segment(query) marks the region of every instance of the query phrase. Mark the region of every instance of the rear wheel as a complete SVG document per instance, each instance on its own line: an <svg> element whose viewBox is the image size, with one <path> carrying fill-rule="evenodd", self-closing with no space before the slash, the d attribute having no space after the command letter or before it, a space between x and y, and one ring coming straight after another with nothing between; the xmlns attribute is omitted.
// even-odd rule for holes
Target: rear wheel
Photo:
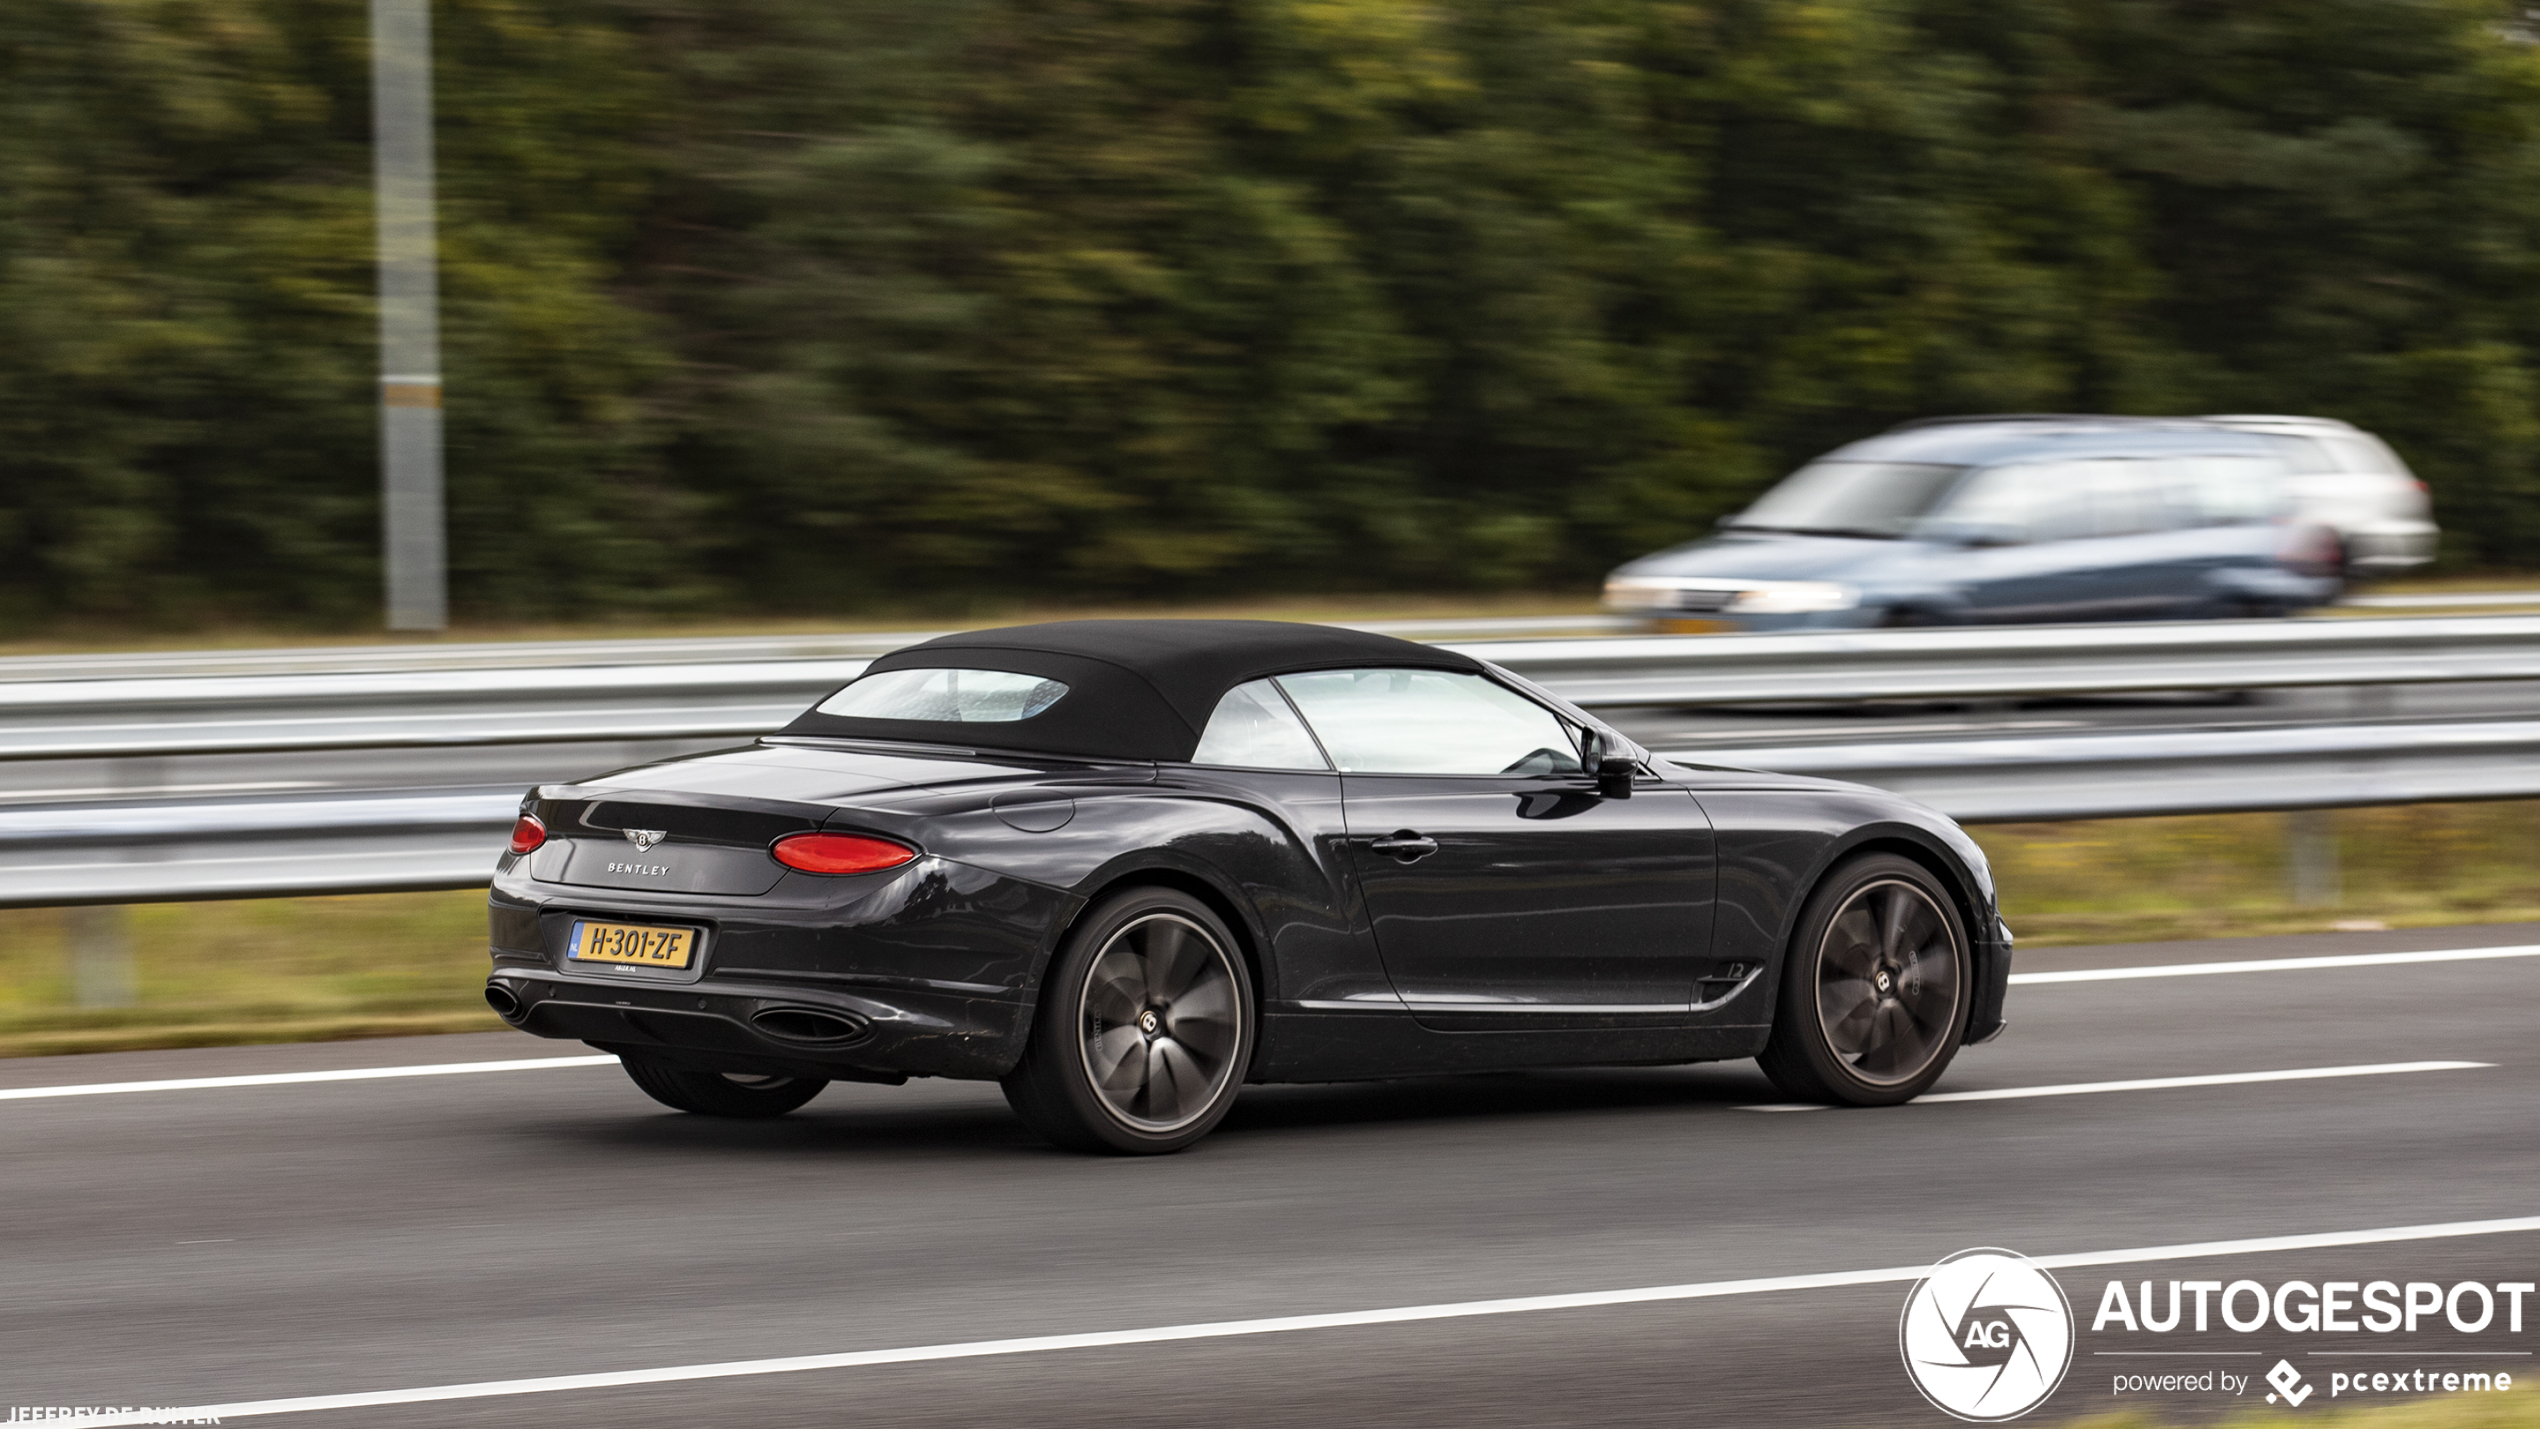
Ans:
<svg viewBox="0 0 2540 1429"><path fill-rule="evenodd" d="M1927 869L1899 855L1875 854L1848 861L1830 873L1808 900L1784 969L1774 1027L1759 1064L1782 1091L1804 1099L1862 1105L1898 1104L1924 1092L1939 1078L1963 1040L1971 1005L1968 937L1950 896Z"/></svg>
<svg viewBox="0 0 2540 1429"><path fill-rule="evenodd" d="M657 1101L682 1111L730 1118L762 1118L783 1115L807 1103L828 1085L824 1080L783 1076L708 1071L631 1055L621 1056L622 1065L636 1085Z"/></svg>
<svg viewBox="0 0 2540 1429"><path fill-rule="evenodd" d="M1089 911L1053 961L1024 1058L1002 1084L1010 1103L1029 1125L1052 1142L1071 1149L1122 1154L1153 1154L1178 1150L1202 1137L1222 1119L1240 1090L1254 1043L1254 1000L1249 978L1226 926L1202 902L1172 889L1142 888L1124 891Z"/></svg>

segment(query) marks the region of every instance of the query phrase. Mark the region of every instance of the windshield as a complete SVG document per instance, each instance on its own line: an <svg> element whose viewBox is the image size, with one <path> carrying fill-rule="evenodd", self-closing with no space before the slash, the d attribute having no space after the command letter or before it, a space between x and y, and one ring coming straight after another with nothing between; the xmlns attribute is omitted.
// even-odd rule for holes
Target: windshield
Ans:
<svg viewBox="0 0 2540 1429"><path fill-rule="evenodd" d="M1790 475L1728 524L1735 528L1894 538L1909 534L1919 519L1936 505L1965 469L1955 465L1851 461L1818 461Z"/></svg>

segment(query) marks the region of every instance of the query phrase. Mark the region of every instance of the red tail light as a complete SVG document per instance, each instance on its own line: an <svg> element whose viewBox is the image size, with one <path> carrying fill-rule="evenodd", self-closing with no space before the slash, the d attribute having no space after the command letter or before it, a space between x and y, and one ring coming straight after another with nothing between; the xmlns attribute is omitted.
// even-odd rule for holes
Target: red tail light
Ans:
<svg viewBox="0 0 2540 1429"><path fill-rule="evenodd" d="M2345 554L2342 542L2334 531L2322 526L2299 524L2289 527L2279 544L2278 557L2282 564L2299 574L2309 576L2335 576L2342 572Z"/></svg>
<svg viewBox="0 0 2540 1429"><path fill-rule="evenodd" d="M776 860L792 869L819 874L854 874L884 870L904 864L918 857L916 850L892 840L860 835L828 833L803 833L785 837L773 844L772 853Z"/></svg>
<svg viewBox="0 0 2540 1429"><path fill-rule="evenodd" d="M518 819L510 836L509 848L513 854L522 855L529 853L543 845L547 837L547 831L542 822L533 815L523 813Z"/></svg>

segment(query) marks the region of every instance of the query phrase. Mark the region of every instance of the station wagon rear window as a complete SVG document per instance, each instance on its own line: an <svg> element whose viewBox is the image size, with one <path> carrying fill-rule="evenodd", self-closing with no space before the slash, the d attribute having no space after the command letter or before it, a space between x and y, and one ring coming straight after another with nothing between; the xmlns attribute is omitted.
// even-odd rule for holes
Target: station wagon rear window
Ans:
<svg viewBox="0 0 2540 1429"><path fill-rule="evenodd" d="M903 669L870 674L852 682L818 706L816 713L857 718L955 723L1013 722L1028 719L1049 709L1068 693L1070 687L1062 681L1032 675L984 669L946 667Z"/></svg>

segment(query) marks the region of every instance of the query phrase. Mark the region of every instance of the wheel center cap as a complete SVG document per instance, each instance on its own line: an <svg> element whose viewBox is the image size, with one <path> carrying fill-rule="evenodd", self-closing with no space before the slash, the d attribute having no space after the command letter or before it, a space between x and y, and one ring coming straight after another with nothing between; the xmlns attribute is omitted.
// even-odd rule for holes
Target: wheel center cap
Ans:
<svg viewBox="0 0 2540 1429"><path fill-rule="evenodd" d="M1873 981L1877 991L1884 994L1892 990L1893 980L1891 973L1885 969L1881 969L1876 972Z"/></svg>
<svg viewBox="0 0 2540 1429"><path fill-rule="evenodd" d="M1151 1036L1160 1031L1161 1021L1154 1009L1145 1009L1138 1016L1138 1026L1142 1033Z"/></svg>

